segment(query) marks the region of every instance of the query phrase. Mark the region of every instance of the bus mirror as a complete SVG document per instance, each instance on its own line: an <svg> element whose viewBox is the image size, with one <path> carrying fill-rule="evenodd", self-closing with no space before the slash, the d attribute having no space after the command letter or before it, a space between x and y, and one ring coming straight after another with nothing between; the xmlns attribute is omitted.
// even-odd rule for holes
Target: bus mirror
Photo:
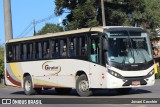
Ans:
<svg viewBox="0 0 160 107"><path fill-rule="evenodd" d="M108 50L108 40L105 38L103 38L103 50L106 51Z"/></svg>

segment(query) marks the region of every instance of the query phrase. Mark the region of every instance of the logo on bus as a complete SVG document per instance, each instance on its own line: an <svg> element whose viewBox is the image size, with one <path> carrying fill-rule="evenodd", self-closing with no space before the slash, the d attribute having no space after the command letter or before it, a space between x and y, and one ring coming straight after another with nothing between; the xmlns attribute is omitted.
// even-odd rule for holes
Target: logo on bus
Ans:
<svg viewBox="0 0 160 107"><path fill-rule="evenodd" d="M59 73L61 71L61 67L53 62L49 61L48 61L44 63L43 62L42 69L45 71L51 71L49 72L53 75Z"/></svg>

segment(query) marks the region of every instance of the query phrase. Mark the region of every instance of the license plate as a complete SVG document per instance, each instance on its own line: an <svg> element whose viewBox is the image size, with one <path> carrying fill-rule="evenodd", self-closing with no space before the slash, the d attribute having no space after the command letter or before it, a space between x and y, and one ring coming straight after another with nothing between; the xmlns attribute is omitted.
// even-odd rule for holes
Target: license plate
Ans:
<svg viewBox="0 0 160 107"><path fill-rule="evenodd" d="M132 85L140 85L140 81L132 81Z"/></svg>

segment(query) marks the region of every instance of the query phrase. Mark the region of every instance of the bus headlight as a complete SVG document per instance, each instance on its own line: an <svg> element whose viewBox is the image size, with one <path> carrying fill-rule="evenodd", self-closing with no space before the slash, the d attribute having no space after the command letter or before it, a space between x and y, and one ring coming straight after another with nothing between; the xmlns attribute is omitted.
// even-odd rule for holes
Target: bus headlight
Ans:
<svg viewBox="0 0 160 107"><path fill-rule="evenodd" d="M120 78L121 78L122 80L123 76L116 72L108 69L108 73L109 73L115 77Z"/></svg>
<svg viewBox="0 0 160 107"><path fill-rule="evenodd" d="M147 74L147 78L153 75L154 74L154 70L152 70Z"/></svg>

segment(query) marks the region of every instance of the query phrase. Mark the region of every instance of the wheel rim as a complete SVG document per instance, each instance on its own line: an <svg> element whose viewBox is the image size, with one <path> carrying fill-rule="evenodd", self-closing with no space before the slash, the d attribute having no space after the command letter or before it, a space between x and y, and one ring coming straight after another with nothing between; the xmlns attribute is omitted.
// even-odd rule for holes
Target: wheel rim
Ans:
<svg viewBox="0 0 160 107"><path fill-rule="evenodd" d="M31 87L31 82L30 81L26 81L25 84L25 89L28 91L30 91Z"/></svg>
<svg viewBox="0 0 160 107"><path fill-rule="evenodd" d="M85 92L85 91L89 90L89 84L87 80L82 80L79 84L79 89L81 92Z"/></svg>

